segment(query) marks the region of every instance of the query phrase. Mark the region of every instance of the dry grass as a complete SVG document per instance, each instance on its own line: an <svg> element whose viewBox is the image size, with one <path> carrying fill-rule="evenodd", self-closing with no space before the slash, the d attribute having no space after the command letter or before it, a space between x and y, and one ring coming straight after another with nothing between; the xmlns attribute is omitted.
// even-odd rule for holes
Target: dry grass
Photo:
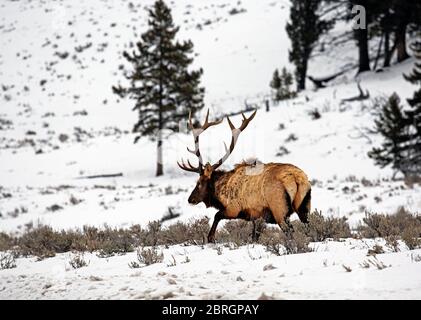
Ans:
<svg viewBox="0 0 421 320"><path fill-rule="evenodd" d="M41 259L53 256L57 253L74 251L81 252L97 252L98 256L105 257L134 251L137 247L151 247L180 244L191 245L202 245L206 243L206 238L210 227L208 217L187 222L179 222L163 228L161 223L157 221L149 223L146 227L135 225L127 229L105 227L100 229L86 226L81 229L65 231L57 231L47 226L42 226L35 228L30 228L18 237L11 236L0 232L0 251L14 250L20 256L35 256ZM262 220L255 221L257 233L261 235L258 243L264 245L268 251L279 255L306 252L310 251L309 242L319 242L329 238L336 239L352 237L350 228L345 218L324 217L319 211L309 214L309 224L303 224L297 220L292 223L294 232L287 230L282 231L277 227L268 229ZM401 210L394 215L368 214L358 229L359 235L366 238L383 237L388 240L387 245L398 250L399 246L398 240L404 241L410 250L420 247L421 223L421 218ZM252 243L253 223L242 220L233 220L228 222L222 227L218 228L216 238L219 243L224 243L234 248Z"/></svg>

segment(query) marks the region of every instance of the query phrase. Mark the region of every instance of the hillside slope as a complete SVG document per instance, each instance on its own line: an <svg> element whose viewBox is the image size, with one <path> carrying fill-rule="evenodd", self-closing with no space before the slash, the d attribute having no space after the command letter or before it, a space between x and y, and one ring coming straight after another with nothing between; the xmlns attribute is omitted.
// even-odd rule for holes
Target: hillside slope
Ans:
<svg viewBox="0 0 421 320"><path fill-rule="evenodd" d="M214 209L188 205L187 200L198 176L179 170L175 161L189 156L185 147L193 145L190 132L175 132L164 141L164 177L154 178L156 145L147 139L142 139L135 145L130 131L137 115L131 111L132 101L122 101L112 94L111 87L121 79L122 51L127 50L145 28L147 0L136 3L125 0L29 1L2 1L0 9L0 232L18 234L37 225L48 225L56 229L74 229L86 225L128 227L162 219L170 210L180 217L167 221L163 225L216 214ZM189 246L171 246L163 249L165 261L137 270L130 269L128 263L136 259L135 253L101 259L94 253L85 256L89 266L75 270L69 267L70 254L61 254L39 262L33 257L17 258L17 268L0 271L0 299L109 298L165 299L169 298L254 299L261 297L284 299L420 298L420 250L409 251L402 242L399 252L386 251L375 258L367 256L367 250L377 244L386 247L384 240L345 239L310 244L314 252L277 257L258 244L234 249L217 245ZM229 169L244 159L256 157L265 162L284 162L296 164L307 173L312 183L312 207L322 211L323 215L348 218L351 226L356 226L367 212L393 213L401 206L413 213L421 211L420 185L407 186L402 179L392 180L393 170L376 167L366 153L380 142L380 137L366 133L373 126L374 100L346 103L340 101L358 94L354 70L350 70L324 89L314 92L311 87L294 99L273 105L267 114L263 107L240 138L235 151L223 167ZM235 3L224 0L178 0L170 2L176 24L180 25L180 39L191 38L195 45L195 66L204 68L203 84L206 89L206 108L210 109L212 117L244 109L246 101L262 108L270 95L269 82L275 68L289 67L288 56L289 41L284 30L289 12L289 0L242 0ZM319 47L310 63L310 74L317 76L329 75L355 63L356 49L351 39L338 45L329 41L349 27L340 23L330 34L324 37L326 54L321 55ZM370 92L371 98L384 97L396 91L404 100L415 90L401 76L412 69L413 59L379 73L367 73L359 77L362 87ZM201 136L201 149L205 161L216 161L224 152L223 141L230 141L230 132L225 122ZM87 175L120 174L119 177L86 179ZM314 120L309 113L317 108L322 118ZM239 124L241 116L232 116L232 122ZM378 268L373 259L379 259L384 268Z"/></svg>

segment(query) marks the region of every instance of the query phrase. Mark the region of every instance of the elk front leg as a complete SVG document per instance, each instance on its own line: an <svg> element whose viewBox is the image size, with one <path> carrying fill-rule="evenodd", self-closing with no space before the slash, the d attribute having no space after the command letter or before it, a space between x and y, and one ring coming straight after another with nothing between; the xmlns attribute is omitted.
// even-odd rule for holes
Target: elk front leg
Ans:
<svg viewBox="0 0 421 320"><path fill-rule="evenodd" d="M253 226L252 237L252 241L254 242L258 242L262 231L262 227L261 226L257 226L256 220L252 220Z"/></svg>
<svg viewBox="0 0 421 320"><path fill-rule="evenodd" d="M218 211L215 215L213 223L208 235L208 243L214 243L215 241L215 234L218 223L224 218L224 215L222 211Z"/></svg>

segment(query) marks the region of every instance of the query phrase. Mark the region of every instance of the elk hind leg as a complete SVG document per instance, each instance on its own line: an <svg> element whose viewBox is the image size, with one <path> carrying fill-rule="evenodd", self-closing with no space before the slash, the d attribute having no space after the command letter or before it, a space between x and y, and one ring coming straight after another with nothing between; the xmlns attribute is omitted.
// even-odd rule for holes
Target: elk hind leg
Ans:
<svg viewBox="0 0 421 320"><path fill-rule="evenodd" d="M306 187L303 191L303 187L299 187L293 204L294 210L298 214L300 221L304 223L308 223L308 214L310 213L311 207L311 189Z"/></svg>
<svg viewBox="0 0 421 320"><path fill-rule="evenodd" d="M293 213L293 210L290 197L284 188L282 190L282 196L275 199L271 199L270 209L276 222L280 227L282 231L287 232L292 232L292 225L289 220L290 215Z"/></svg>

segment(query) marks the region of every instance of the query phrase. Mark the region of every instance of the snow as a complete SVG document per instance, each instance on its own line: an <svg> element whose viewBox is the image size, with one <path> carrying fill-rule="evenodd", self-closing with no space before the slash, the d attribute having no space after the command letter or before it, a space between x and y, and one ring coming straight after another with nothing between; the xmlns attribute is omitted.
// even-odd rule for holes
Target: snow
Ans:
<svg viewBox="0 0 421 320"><path fill-rule="evenodd" d="M172 246L168 249L163 249L164 262L133 270L127 265L136 259L136 252L109 258L100 258L94 254L85 254L84 259L88 262L88 266L73 270L68 264L72 254L63 254L38 262L33 259L18 259L16 269L0 271L0 298L5 299L177 299L257 299L263 295L277 299L421 299L421 285L421 250L389 252L372 257L367 257L367 250L375 244L385 245L381 239L361 241L348 239L341 242L327 241L323 243L314 243L315 252L282 256L275 256L266 252L262 246L256 245L244 246L237 249L222 247L222 254L218 255L215 245L195 246ZM369 261L377 261L386 267L381 270L369 263L368 269L360 265ZM349 273L344 267L352 268ZM185 262L187 256L190 262Z"/></svg>
<svg viewBox="0 0 421 320"><path fill-rule="evenodd" d="M122 77L117 67L123 63L121 52L145 29L146 21L145 8L152 0L143 1L130 10L129 1L78 0L37 3L22 0L2 2L0 6L0 82L6 89L0 87L0 119L12 121L12 125L0 125L0 232L21 233L28 224L45 224L57 229L79 228L85 225L128 227L161 219L171 206L181 216L164 224L206 216L213 217L215 210L186 204L197 177L193 173L181 172L175 161L191 156L185 146L194 147L191 132L176 132L164 141L164 177L155 178L156 143L143 139L133 145L134 135L130 133L136 114L131 111L132 101L117 100L111 89ZM365 261L367 248L361 248L362 242L347 241L316 244L317 252L281 257L271 256L261 247L226 250L220 257L210 244L204 248L175 246L164 250L167 261L173 254L179 262L186 250L191 263L169 267L164 263L136 270L129 269L128 262L134 260L135 253L104 259L88 254L89 266L78 270L66 270L67 253L37 263L34 258L19 258L16 269L0 271L0 298L161 298L171 290L175 298L257 298L263 293L279 298L421 298L420 264L410 259L420 251L379 254L378 259L391 266L383 270L360 268L359 263ZM248 127L240 136L235 150L223 167L230 170L236 162L255 156L264 162L289 162L301 167L313 182L312 207L326 215L347 217L352 226L357 225L366 212L393 213L401 206L414 213L421 210L420 185L408 186L401 180L392 180L393 170L376 167L366 153L381 141L377 135L363 136L362 132L373 125L372 100L341 104L341 100L358 94L354 69L334 80L333 86L317 91L310 88L296 98L271 107L270 114L261 109ZM275 68L291 67L288 58L289 41L284 29L288 15L289 1L243 0L238 6L222 0L178 0L171 3L175 23L181 25L179 39L191 39L195 46L195 66L204 68L203 83L206 89L206 108L210 108L210 120L220 114L243 110L245 101L262 105L269 95L269 83ZM371 97L387 96L396 91L403 100L411 96L415 89L401 75L411 70L414 60L410 60L378 73L366 73L358 77L364 90L369 90ZM357 50L351 40L335 46L326 39L326 55L315 54L309 65L311 75L329 75L355 62ZM229 126L224 123L205 132L201 138L201 150L205 161L217 161L224 153L223 141L230 140ZM123 172L123 177L105 179L78 179L83 176ZM341 23L330 33L333 38L349 27ZM321 119L312 120L308 112L316 108L321 112ZM244 8L246 12L233 15L228 13L233 7ZM283 156L276 155L281 145L291 152ZM272 263L277 269L262 272L263 266ZM63 209L53 212L46 208L58 204ZM176 285L167 284L171 275L176 275ZM230 119L238 126L242 116L234 116ZM76 205L69 202L72 196L82 201ZM67 142L60 142L59 135L68 134ZM93 44L80 53L74 48ZM101 277L102 281L90 281L90 275ZM249 250L262 259L251 260ZM64 60L56 55L65 52L70 54ZM347 273L341 264L349 265L353 270ZM285 142L292 133L299 139ZM235 281L240 274L246 281ZM51 288L39 289L51 283ZM281 123L286 129L278 130Z"/></svg>

